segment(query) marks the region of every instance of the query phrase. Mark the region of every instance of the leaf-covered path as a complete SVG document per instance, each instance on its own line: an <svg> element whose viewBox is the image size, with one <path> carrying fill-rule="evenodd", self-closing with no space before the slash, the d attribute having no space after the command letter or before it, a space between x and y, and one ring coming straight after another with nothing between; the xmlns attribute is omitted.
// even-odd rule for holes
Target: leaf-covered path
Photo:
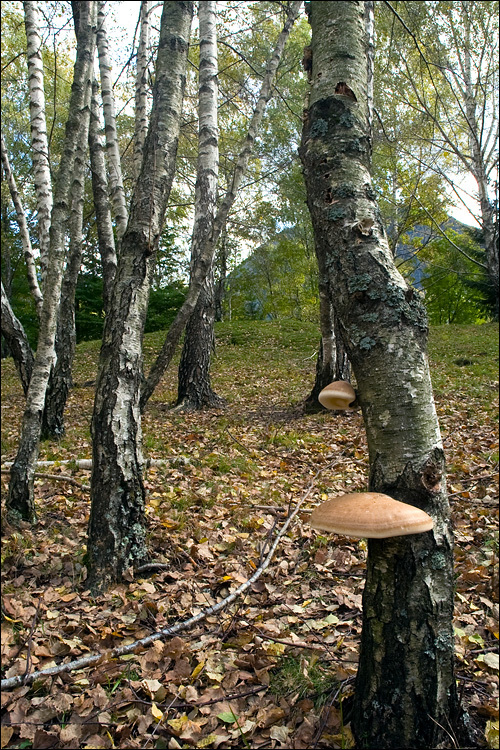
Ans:
<svg viewBox="0 0 500 750"><path fill-rule="evenodd" d="M147 649L8 691L3 693L2 747L67 748L222 747L280 748L349 747L349 701L357 663L366 544L340 536L320 536L308 527L309 510L327 496L366 489L368 458L360 413L302 415L300 405L313 383L316 328L306 324L222 324L213 378L215 388L229 401L225 410L183 414L169 410L175 395L175 370L169 373L144 414L144 455L166 461L146 471L151 560L167 566L134 576L132 570L123 584L94 600L85 586L85 546L89 507L89 491L68 482L62 474L88 486L89 472L63 465L47 467L35 482L39 525L14 529L3 523L3 570L2 677L11 677L132 643L217 603L252 576L290 509L314 486L279 546L269 568L236 602L176 636L150 645ZM498 719L498 453L495 327L437 329L431 340L431 360L438 410L448 459L448 483L456 530L456 631L457 675L464 701L480 731L479 743L493 742ZM67 434L60 443L43 443L40 459L59 461L90 457L89 426L98 344L79 346L73 389L68 405ZM2 382L2 462L14 455L24 398L11 361L5 361ZM155 335L146 338L147 354L158 345Z"/></svg>

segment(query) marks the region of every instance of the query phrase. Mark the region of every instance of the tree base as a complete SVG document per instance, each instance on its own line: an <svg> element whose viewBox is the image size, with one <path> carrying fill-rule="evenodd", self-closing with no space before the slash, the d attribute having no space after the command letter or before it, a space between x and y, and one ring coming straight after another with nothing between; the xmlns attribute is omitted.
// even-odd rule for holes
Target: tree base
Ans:
<svg viewBox="0 0 500 750"><path fill-rule="evenodd" d="M179 399L172 411L177 412L186 412L201 411L205 409L222 409L227 405L227 401L210 389L202 393L187 395Z"/></svg>

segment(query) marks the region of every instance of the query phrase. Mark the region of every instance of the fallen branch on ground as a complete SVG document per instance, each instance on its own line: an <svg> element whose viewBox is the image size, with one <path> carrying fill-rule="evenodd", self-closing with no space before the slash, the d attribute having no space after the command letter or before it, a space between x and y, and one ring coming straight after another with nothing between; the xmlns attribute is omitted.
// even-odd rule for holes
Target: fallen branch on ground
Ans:
<svg viewBox="0 0 500 750"><path fill-rule="evenodd" d="M37 467L60 466L72 465L75 469L86 470L92 470L92 459L66 459L68 460L44 461L37 461ZM172 458L166 459L153 459L149 458L144 460L143 468L165 465L169 464L177 458L177 456L172 456ZM9 469L12 467L14 462L10 461L2 462L2 467Z"/></svg>
<svg viewBox="0 0 500 750"><path fill-rule="evenodd" d="M255 583L269 566L280 541L303 504L313 490L316 479L326 468L330 468L335 462L318 470L312 479L307 489L278 532L266 557L253 575L233 592L216 604L205 609L188 619L131 643L99 654L85 657L79 659L25 675L19 675L1 680L0 686L2 690L9 690L22 685L30 684L38 679L82 669L109 661L131 653L138 653L151 644L160 639L165 638L187 629L209 616L221 611L235 600Z"/></svg>
<svg viewBox="0 0 500 750"><path fill-rule="evenodd" d="M34 477L37 478L44 478L52 480L60 481L64 481L83 490L90 490L90 486L83 484L76 480L72 477L68 475L61 474L57 475L37 472L35 472ZM1 474L10 474L11 471L9 467L8 469L1 469Z"/></svg>

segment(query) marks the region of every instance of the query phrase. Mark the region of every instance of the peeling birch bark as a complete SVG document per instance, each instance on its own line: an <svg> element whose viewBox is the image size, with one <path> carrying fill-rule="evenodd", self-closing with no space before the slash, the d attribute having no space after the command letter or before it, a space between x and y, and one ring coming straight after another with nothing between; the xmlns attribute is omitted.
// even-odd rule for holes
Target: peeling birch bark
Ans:
<svg viewBox="0 0 500 750"><path fill-rule="evenodd" d="M395 268L371 184L371 152L366 23L367 2L310 2L312 33L312 79L309 106L305 113L301 153L316 244L324 254L333 303L356 380L368 440L371 489L424 509L435 520L432 532L381 540L369 540L367 576L363 599L363 631L352 724L358 748L436 748L448 746L447 723L457 728L458 703L454 676L453 597L453 537L445 481L445 461L434 403L426 353L427 323L424 306Z"/></svg>
<svg viewBox="0 0 500 750"><path fill-rule="evenodd" d="M142 372L142 344L150 284L169 195L174 175L185 82L190 30L193 11L193 2L165 2L163 6L152 109L140 177L134 187L127 228L123 237L109 309L105 319L92 421L93 461L91 484L91 508L88 537L88 585L94 591L99 591L118 581L129 566L144 563L147 558L145 539L145 492L142 477L143 463L139 401Z"/></svg>

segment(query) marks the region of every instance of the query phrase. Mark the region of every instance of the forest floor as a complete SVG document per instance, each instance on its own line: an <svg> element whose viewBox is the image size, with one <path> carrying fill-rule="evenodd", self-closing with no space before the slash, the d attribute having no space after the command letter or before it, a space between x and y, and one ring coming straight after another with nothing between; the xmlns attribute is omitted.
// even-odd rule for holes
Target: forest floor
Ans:
<svg viewBox="0 0 500 750"><path fill-rule="evenodd" d="M37 526L16 529L2 523L2 677L10 677L102 652L147 636L215 604L252 576L259 566L262 550L284 522L288 510L307 495L299 513L280 542L269 567L244 594L220 612L142 650L77 671L46 678L2 693L1 747L12 748L353 748L348 712L356 672L361 624L361 605L367 542L314 532L308 525L309 511L327 496L366 490L368 463L361 413L322 413L305 415L299 407L313 385L317 328L306 323L238 323L218 325L212 385L228 401L224 410L179 414L170 410L176 394L176 368L171 368L152 398L143 419L144 455L166 462L145 471L150 558L167 566L129 579L95 599L85 586L86 531L89 513L89 473L61 463L43 469L36 480ZM440 327L431 331L430 358L437 407L448 463L448 486L456 537L456 653L459 694L481 736L477 746L498 747L498 325ZM39 460L61 461L90 458L90 420L99 343L79 344L66 418L67 432L60 442L43 441ZM11 359L2 362L2 463L14 459L24 401ZM161 343L161 333L146 336L145 351L148 363ZM1 475L5 498L8 475Z"/></svg>

